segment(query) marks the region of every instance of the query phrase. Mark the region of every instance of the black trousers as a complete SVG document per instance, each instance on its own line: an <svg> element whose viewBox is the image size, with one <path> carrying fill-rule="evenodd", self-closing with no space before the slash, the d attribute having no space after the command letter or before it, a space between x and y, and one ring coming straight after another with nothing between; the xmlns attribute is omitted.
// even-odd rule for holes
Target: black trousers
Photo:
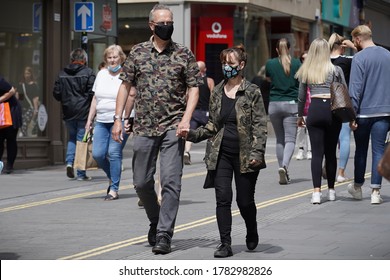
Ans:
<svg viewBox="0 0 390 280"><path fill-rule="evenodd" d="M240 213L244 220L247 228L247 232L257 231L257 225L256 220L257 210L254 198L256 183L259 171L241 174L240 169L239 154L234 154L221 150L219 156L215 177L216 212L218 228L220 235L220 239L222 243L231 244L231 238L232 218L231 209L233 194L232 186L233 174L234 174L236 189L236 200Z"/></svg>
<svg viewBox="0 0 390 280"><path fill-rule="evenodd" d="M4 144L6 140L7 146L7 167L8 169L12 169L14 167L14 163L17 155L17 137L18 129L16 129L12 126L6 128L0 129L0 159L1 161L3 156L4 150Z"/></svg>
<svg viewBox="0 0 390 280"><path fill-rule="evenodd" d="M321 186L322 174L322 165L323 159L325 156L325 165L327 176L328 187L332 188L334 187L337 168L337 163L336 150L342 124L332 113L330 109L330 99L312 98L307 117L306 124L308 129L312 150L311 170L312 174L313 187L317 188Z"/></svg>

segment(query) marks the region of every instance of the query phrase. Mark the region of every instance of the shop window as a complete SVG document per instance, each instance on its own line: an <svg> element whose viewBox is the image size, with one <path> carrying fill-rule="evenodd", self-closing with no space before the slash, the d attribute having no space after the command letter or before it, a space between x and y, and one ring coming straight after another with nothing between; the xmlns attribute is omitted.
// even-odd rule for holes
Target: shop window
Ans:
<svg viewBox="0 0 390 280"><path fill-rule="evenodd" d="M42 3L36 0L24 0L20 1L6 0L2 0L4 9L0 21L0 61L2 61L0 68L0 72L17 90L17 96L23 108L23 125L19 130L19 137L37 137L45 135L45 119L42 119L42 113L44 109L43 78L42 33L43 8ZM41 129L38 124L38 114L39 110L42 122ZM47 115L43 117L47 119Z"/></svg>

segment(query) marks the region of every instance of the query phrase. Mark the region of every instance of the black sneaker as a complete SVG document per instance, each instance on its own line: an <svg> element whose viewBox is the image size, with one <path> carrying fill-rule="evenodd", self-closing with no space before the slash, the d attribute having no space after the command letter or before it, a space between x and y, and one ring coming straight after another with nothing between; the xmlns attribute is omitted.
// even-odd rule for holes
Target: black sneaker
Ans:
<svg viewBox="0 0 390 280"><path fill-rule="evenodd" d="M225 258L231 256L233 256L233 253L230 245L226 243L220 243L217 247L216 251L214 253L214 257L217 258Z"/></svg>
<svg viewBox="0 0 390 280"><path fill-rule="evenodd" d="M171 252L171 240L169 236L165 234L163 235L158 235L156 238L156 245L152 248L152 252L156 254L167 254Z"/></svg>
<svg viewBox="0 0 390 280"><path fill-rule="evenodd" d="M66 168L66 173L68 178L75 178L73 166L69 164L68 164Z"/></svg>
<svg viewBox="0 0 390 280"><path fill-rule="evenodd" d="M150 228L148 234L148 242L151 246L155 246L156 244L157 225L158 224L150 224Z"/></svg>

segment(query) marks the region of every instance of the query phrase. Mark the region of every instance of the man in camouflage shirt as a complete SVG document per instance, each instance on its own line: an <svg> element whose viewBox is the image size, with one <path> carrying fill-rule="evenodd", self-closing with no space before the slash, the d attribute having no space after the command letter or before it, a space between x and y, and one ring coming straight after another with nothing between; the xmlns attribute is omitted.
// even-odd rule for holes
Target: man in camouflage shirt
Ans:
<svg viewBox="0 0 390 280"><path fill-rule="evenodd" d="M131 103L131 107L135 106L133 158L133 181L136 191L144 206L150 225L148 240L154 254L166 254L171 252L171 244L179 203L183 162L183 155L185 140L176 136L190 127L190 120L197 103L199 93L198 86L203 83L201 75L194 56L189 49L171 40L171 36L173 32L173 15L170 9L165 5L157 4L151 11L149 17L149 25L153 33L150 40L134 46L129 54L120 77L123 81L118 93L115 120L112 134L115 141L121 141L120 136L122 131L121 118L126 101ZM159 154L161 164L160 173L162 192L161 206L159 206L155 188L154 175L156 171L156 161ZM124 127L128 126L126 118Z"/></svg>

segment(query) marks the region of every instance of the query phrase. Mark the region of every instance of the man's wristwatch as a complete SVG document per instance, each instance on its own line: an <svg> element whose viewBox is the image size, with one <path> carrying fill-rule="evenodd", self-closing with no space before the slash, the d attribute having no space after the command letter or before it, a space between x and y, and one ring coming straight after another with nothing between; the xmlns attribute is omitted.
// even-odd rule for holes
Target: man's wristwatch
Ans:
<svg viewBox="0 0 390 280"><path fill-rule="evenodd" d="M121 116L115 115L114 114L113 119L114 121L119 120L121 121L122 120Z"/></svg>

